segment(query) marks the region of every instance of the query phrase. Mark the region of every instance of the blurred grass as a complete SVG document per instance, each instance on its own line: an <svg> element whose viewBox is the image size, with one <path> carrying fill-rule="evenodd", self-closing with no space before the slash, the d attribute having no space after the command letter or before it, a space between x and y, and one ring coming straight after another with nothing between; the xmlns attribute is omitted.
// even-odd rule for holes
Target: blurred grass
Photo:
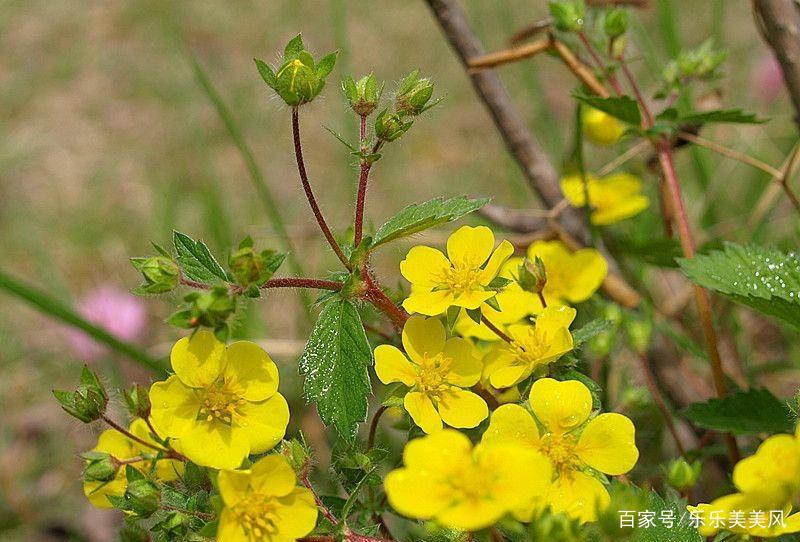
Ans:
<svg viewBox="0 0 800 542"><path fill-rule="evenodd" d="M357 174L353 159L322 127L323 123L355 139L357 120L348 114L336 81L348 70L358 75L372 71L390 83L416 67L433 76L446 100L389 149L375 169L368 198L368 224L378 224L405 204L441 195L480 194L514 207L536 206L520 173L503 148L465 76L422 3L391 0L376 4L331 0L298 6L295 1L166 3L159 0L102 3L1 0L0 5L0 245L3 269L69 304L102 283L132 288L138 279L127 263L130 256L148 253L151 239L163 243L173 227L206 239L220 256L248 232L260 246L282 247L288 238L303 272L321 276L337 268L335 259L319 239L296 180L286 108L270 97L253 66L253 56L273 62L285 41L300 30L316 52L340 49L339 65L321 100L304 110L304 138L311 179L328 219L343 234L352 220L352 194ZM80 497L78 451L92 444L87 430L68 421L48 395L51 388L71 385L82 361L70 350L62 329L42 314L4 296L0 302L0 362L8 378L0 386L0 408L5 412L0 437L0 539L15 542L45 540L44 529L64 525L94 541L108 540L105 515L92 515ZM711 128L704 135L778 165L794 141L791 111L784 97L773 104L759 103L750 91L749 70L767 53L752 24L747 3L715 0L703 11L691 0L655 0L633 25L632 64L651 94L664 62L679 48L696 46L711 34L731 51L726 77L719 82L723 103L757 111L775 119L765 126ZM700 149L679 155L679 169L695 224L702 215L707 231L700 239L749 240L745 218L768 181L763 174ZM523 116L556 165L566 162L572 130L574 79L551 58L541 57L500 70ZM303 339L302 307L292 292L276 292L249 307L238 334L272 341ZM545 14L545 2L463 0L488 50L506 47L508 35ZM177 333L162 324L177 298L146 300L151 317L145 341L139 347L150 355L163 355ZM756 334L769 347L744 352L753 363L792 358L797 350L780 331L743 326L745 339ZM791 243L798 223L791 210L781 203L754 239L773 244ZM397 284L397 263L408 245L400 245L375 256L376 270L390 287ZM615 229L620 235L650 236L659 226L644 219ZM586 146L587 169L597 169L617 152ZM120 365L124 378L149 378L111 354L99 363ZM656 179L639 160L628 166L646 178L649 195L656 200ZM191 50L211 85L203 90L183 51ZM293 375L293 354L276 355L283 375ZM226 106L209 107L209 88L214 88ZM219 112L227 110L233 128L220 121Z"/></svg>

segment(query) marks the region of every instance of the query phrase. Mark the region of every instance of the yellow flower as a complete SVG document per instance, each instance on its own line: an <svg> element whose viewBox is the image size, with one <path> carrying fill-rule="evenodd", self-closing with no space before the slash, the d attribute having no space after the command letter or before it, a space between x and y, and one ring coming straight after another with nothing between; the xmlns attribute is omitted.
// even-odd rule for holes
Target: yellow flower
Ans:
<svg viewBox="0 0 800 542"><path fill-rule="evenodd" d="M634 467L639 455L634 438L635 430L631 421L625 416L614 413L601 414L589 420L592 408L592 399L588 387L577 381L557 381L546 377L534 382L529 401L533 414L519 405L503 405L493 412L489 426L483 436L482 443L490 444L515 443L537 450L550 460L554 471L554 477L543 499L553 512L562 512L583 522L596 520L598 510L608 505L610 497L605 487L592 473L592 469L610 475L624 474ZM545 430L540 433L537 420ZM529 516L538 508L527 511Z"/></svg>
<svg viewBox="0 0 800 542"><path fill-rule="evenodd" d="M618 173L599 178L587 173L587 179L590 204L593 210L591 216L592 223L600 226L616 223L636 215L649 206L649 198L641 193L642 183L638 177L627 173ZM585 194L583 182L580 175L569 175L561 179L561 191L574 207L583 207L585 203Z"/></svg>
<svg viewBox="0 0 800 542"><path fill-rule="evenodd" d="M433 519L445 527L466 531L474 531L490 526L510 512L529 505L546 489L552 474L550 464L542 455L524 447L512 444L478 445L474 449L466 436L454 430L444 430L435 434L413 440L407 444L403 452L404 466L389 473L384 483L389 502L396 511L405 516L426 520Z"/></svg>
<svg viewBox="0 0 800 542"><path fill-rule="evenodd" d="M106 453L118 460L126 460L145 455L156 455L157 451L141 444L113 429L108 429L100 434L97 445L91 451ZM84 481L84 493L92 504L99 508L113 508L108 496L123 497L127 486L125 467L118 469L115 477L111 480L106 482L96 481ZM154 472L157 478L163 481L173 481L183 474L184 465L179 461L168 459L153 459L131 463L131 466L145 473ZM129 428L130 433L139 438L154 445L158 444L152 437L144 420L137 418L131 424Z"/></svg>
<svg viewBox="0 0 800 542"><path fill-rule="evenodd" d="M720 530L749 534L754 536L773 537L789 533L800 532L800 512L788 517L794 501L800 500L800 425L795 435L781 434L769 437L760 445L755 454L738 462L733 471L733 482L738 492L718 498L709 504L702 503L689 509L697 514L703 522L700 532L706 536L712 536ZM783 511L785 515L785 525L769 525L769 515L771 511ZM748 520L753 513L760 513L767 517L765 525L754 524ZM735 520L742 512L746 518L744 526Z"/></svg>
<svg viewBox="0 0 800 542"><path fill-rule="evenodd" d="M532 261L538 256L544 262L547 278L543 294L548 305L565 305L579 303L588 299L600 287L608 272L608 266L606 260L596 249L586 248L571 252L561 241L536 241L528 247L527 256Z"/></svg>
<svg viewBox="0 0 800 542"><path fill-rule="evenodd" d="M537 368L545 366L554 361L573 348L573 340L569 327L576 315L575 309L568 307L548 307L537 317L534 325L526 324L517 324L508 326L507 331L514 343L510 344L505 342L495 345L484 358L484 371L489 377L491 385L496 388L508 388L528 378Z"/></svg>
<svg viewBox="0 0 800 542"><path fill-rule="evenodd" d="M295 473L283 456L275 454L260 459L248 470L220 471L218 478L219 491L224 505L220 517L216 540L220 542L290 542L305 536L314 529L317 518L317 509L314 497L310 490L297 486Z"/></svg>
<svg viewBox="0 0 800 542"><path fill-rule="evenodd" d="M175 374L163 382L157 382L151 387L152 421L160 435L177 440L176 447L191 460L200 465L220 469L236 469L247 455L266 452L277 444L284 435L289 418L288 404L278 392L278 374L277 367L266 352L254 343L243 341L234 343L227 347L207 331L199 331L192 336L180 339L173 347L170 359Z"/></svg>
<svg viewBox="0 0 800 542"><path fill-rule="evenodd" d="M608 146L612 145L618 142L625 132L625 126L621 121L602 111L588 107L584 107L582 116L583 130L587 139L599 145Z"/></svg>
<svg viewBox="0 0 800 542"><path fill-rule="evenodd" d="M464 428L473 428L489 415L485 400L467 389L479 382L482 367L481 362L474 354L472 345L466 339L456 338L447 339L444 327L438 319L412 315L403 327L402 342L406 355L392 345L380 345L374 350L376 374L384 384L400 382L411 389L404 397L404 406L418 426L428 434L441 430L443 422L453 427Z"/></svg>
<svg viewBox="0 0 800 542"><path fill-rule="evenodd" d="M473 227L463 226L453 233L447 241L447 256L437 249L425 246L414 246L400 264L401 275L412 284L412 292L402 305L409 312L432 316L444 313L451 305L469 309L477 309L487 300L495 296L495 291L487 287L496 276L502 265L513 253L513 246L505 240L493 251L495 239L492 231L484 226Z"/></svg>
<svg viewBox="0 0 800 542"><path fill-rule="evenodd" d="M784 508L770 508L758 503L756 499L740 493L735 493L718 498L709 504L703 503L696 506L687 506L687 510L691 513L690 521L697 526L700 534L706 537L714 537L720 530L740 534L748 534L753 536L770 538L788 534L800 532L800 513L791 514L791 505Z"/></svg>

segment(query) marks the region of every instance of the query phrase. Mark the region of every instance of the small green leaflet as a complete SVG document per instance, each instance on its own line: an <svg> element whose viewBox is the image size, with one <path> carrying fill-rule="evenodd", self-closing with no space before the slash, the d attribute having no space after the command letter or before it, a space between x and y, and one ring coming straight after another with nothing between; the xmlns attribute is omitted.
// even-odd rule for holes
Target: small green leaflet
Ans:
<svg viewBox="0 0 800 542"><path fill-rule="evenodd" d="M593 338L615 327L614 321L602 319L596 319L591 321L582 327L572 332L573 340L573 347L577 348Z"/></svg>
<svg viewBox="0 0 800 542"><path fill-rule="evenodd" d="M630 97L626 96L603 98L596 96L585 94L577 91L572 93L575 99L593 108L604 112L628 124L630 124L638 128L642 120L640 109L636 101Z"/></svg>
<svg viewBox="0 0 800 542"><path fill-rule="evenodd" d="M689 513L686 508L686 502L674 495L668 495L665 499L652 490L639 489L640 492L647 492L647 500L643 510L655 513L655 519L652 526L645 528L636 528L630 535L623 540L627 542L703 542L704 538L700 535L689 519ZM670 526L659 519L667 515L674 518L674 523Z"/></svg>
<svg viewBox="0 0 800 542"><path fill-rule="evenodd" d="M365 421L368 407L368 396L372 393L368 370L372 362L372 352L358 312L353 302L337 297L328 303L321 312L299 362L300 373L305 376L304 393L307 401L315 403L322 421L327 425L334 425L341 436L352 443L355 438L359 423Z"/></svg>
<svg viewBox="0 0 800 542"><path fill-rule="evenodd" d="M372 249L376 247L394 240L411 235L436 226L459 219L465 215L481 208L489 202L489 198L472 199L462 196L447 199L437 198L423 203L409 205L377 229L373 237Z"/></svg>
<svg viewBox="0 0 800 542"><path fill-rule="evenodd" d="M768 119L760 119L754 113L746 112L739 108L733 109L725 109L697 112L680 112L674 108L668 108L657 116L655 120L673 122L679 124L731 123L748 124L759 124L767 122Z"/></svg>
<svg viewBox="0 0 800 542"><path fill-rule="evenodd" d="M704 403L694 403L688 406L682 413L684 417L701 427L722 432L731 432L739 435L750 434L792 432L794 428L791 412L786 404L764 389L751 389L749 390L736 392L720 399L712 399Z"/></svg>
<svg viewBox="0 0 800 542"><path fill-rule="evenodd" d="M786 254L774 249L764 248L752 245L744 246L726 242L722 251L713 251L706 255L697 255L691 259L679 259L678 263L690 280L708 289L716 291L737 302L748 306L767 315L780 319L800 329L800 257L794 253Z"/></svg>
<svg viewBox="0 0 800 542"><path fill-rule="evenodd" d="M230 278L214 257L205 243L201 241L196 241L181 232L173 231L173 240L177 256L177 261L186 278L209 285L224 282L230 282Z"/></svg>

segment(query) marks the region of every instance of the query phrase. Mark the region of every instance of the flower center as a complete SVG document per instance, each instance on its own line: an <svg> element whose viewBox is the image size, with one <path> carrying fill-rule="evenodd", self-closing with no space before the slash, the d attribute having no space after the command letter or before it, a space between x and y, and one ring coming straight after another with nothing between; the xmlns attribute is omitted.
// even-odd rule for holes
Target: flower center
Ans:
<svg viewBox="0 0 800 542"><path fill-rule="evenodd" d="M235 505L232 509L233 514L237 517L238 522L247 534L249 540L256 542L269 540L278 532L277 523L276 507L273 499L259 494L253 494Z"/></svg>
<svg viewBox="0 0 800 542"><path fill-rule="evenodd" d="M482 271L479 267L453 265L444 272L438 282L450 290L457 294L461 294L483 288L479 281Z"/></svg>
<svg viewBox="0 0 800 542"><path fill-rule="evenodd" d="M491 496L495 482L494 476L485 469L480 468L478 465L471 464L459 470L458 474L450 479L450 484L457 496L456 499L460 501L474 502L484 500Z"/></svg>
<svg viewBox="0 0 800 542"><path fill-rule="evenodd" d="M418 365L416 379L418 390L429 393L435 393L443 391L447 386L445 379L450 370L452 363L452 358L445 357L443 353L438 353L432 356L425 352L421 361Z"/></svg>
<svg viewBox="0 0 800 542"><path fill-rule="evenodd" d="M552 466L559 475L567 474L578 469L579 465L579 460L576 451L576 442L574 437L566 435L558 435L550 433L543 436L539 443L539 450L550 459Z"/></svg>
<svg viewBox="0 0 800 542"><path fill-rule="evenodd" d="M239 386L224 380L219 380L207 388L202 391L201 403L198 418L203 419L208 422L217 421L228 424L232 423L234 419L244 417L239 408L247 402L243 396L244 390Z"/></svg>
<svg viewBox="0 0 800 542"><path fill-rule="evenodd" d="M549 344L548 337L546 333L536 331L535 327L526 330L525 336L517 337L513 345L517 353L516 363L524 365L534 365L540 360L546 356L550 345Z"/></svg>

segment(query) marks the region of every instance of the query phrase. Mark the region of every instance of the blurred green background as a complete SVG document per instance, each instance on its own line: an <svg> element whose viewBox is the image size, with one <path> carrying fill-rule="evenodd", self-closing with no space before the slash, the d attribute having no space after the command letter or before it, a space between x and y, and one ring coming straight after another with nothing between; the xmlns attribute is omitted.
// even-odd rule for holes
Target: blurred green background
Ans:
<svg viewBox="0 0 800 542"><path fill-rule="evenodd" d="M0 268L73 305L105 284L127 291L139 280L127 258L151 253L150 241L168 244L173 227L205 240L220 255L250 233L260 246L280 247L241 156L193 73L189 58L195 57L230 108L269 185L306 271L319 276L335 268L335 259L322 242L300 191L291 150L288 108L272 97L254 69L253 56L274 63L284 42L299 31L317 54L340 48L340 61L322 98L302 110L306 157L313 185L329 222L342 234L351 220L356 162L322 125L354 138L358 127L336 84L344 74L374 73L391 83L415 67L433 77L446 99L386 152L374 171L368 198L368 220L377 223L406 204L442 195L479 194L516 208L537 206L423 2L404 0L363 1L311 0L165 2L159 1L0 0ZM63 326L0 291L0 541L112 540L117 513L92 510L81 495L79 451L93 446L95 434L62 414L48 390L71 385L83 360ZM778 167L796 138L786 94L764 95L763 64L770 61L745 1L650 0L648 9L638 11L631 38L633 65L648 94L657 90L660 67L682 46L695 46L711 35L731 54L719 85L722 104L754 110L774 120L763 126L710 128L703 134ZM705 151L682 153L679 165L693 219L707 226L701 237L783 244L797 226L791 209L780 203L763 228L753 231L745 220L770 179L764 174ZM527 122L556 164L562 163L571 139L574 78L551 58L538 58L502 68L501 73ZM237 334L264 340L281 367L286 389L297 389L294 362L305 338L299 303L292 292L274 292L249 310ZM489 50L505 47L508 35L547 14L544 0L467 0L462 3ZM163 356L178 333L164 324L177 298L143 299L147 317L137 343L154 355ZM132 379L147 382L148 374L120 356L103 354L92 361L113 384ZM388 286L396 285L398 262L408 244L385 250L374 263ZM620 151L591 149L587 160L597 168ZM618 227L647 234L645 218ZM777 333L775 350L764 358L785 354ZM652 174L646 189L655 197Z"/></svg>

